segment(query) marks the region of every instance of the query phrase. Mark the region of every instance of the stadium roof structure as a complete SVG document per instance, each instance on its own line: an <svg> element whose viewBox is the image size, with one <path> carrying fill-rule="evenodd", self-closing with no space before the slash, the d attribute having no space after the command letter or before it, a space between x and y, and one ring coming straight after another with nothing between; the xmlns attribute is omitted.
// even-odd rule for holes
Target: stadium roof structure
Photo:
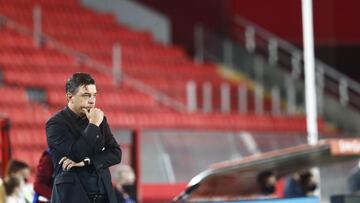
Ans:
<svg viewBox="0 0 360 203"><path fill-rule="evenodd" d="M360 139L353 138L351 139L331 139L319 141L316 145L310 145L306 144L282 149L261 154L254 155L237 160L226 161L210 165L208 169L195 176L189 183L186 189L178 198L183 199L192 200L217 199L215 198L228 199L234 199L234 197L248 197L255 194L257 190L256 185L257 175L261 172L267 170L274 171L275 175L279 178L310 168L354 159L359 157L360 151Z"/></svg>

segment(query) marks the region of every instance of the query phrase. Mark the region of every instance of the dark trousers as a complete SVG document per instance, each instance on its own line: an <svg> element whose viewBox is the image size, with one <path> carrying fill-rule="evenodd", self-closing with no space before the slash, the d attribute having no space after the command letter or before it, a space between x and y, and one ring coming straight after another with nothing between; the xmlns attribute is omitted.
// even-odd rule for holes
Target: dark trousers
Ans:
<svg viewBox="0 0 360 203"><path fill-rule="evenodd" d="M89 199L91 203L108 203L108 200L106 195L102 195L96 194L98 195L89 195Z"/></svg>

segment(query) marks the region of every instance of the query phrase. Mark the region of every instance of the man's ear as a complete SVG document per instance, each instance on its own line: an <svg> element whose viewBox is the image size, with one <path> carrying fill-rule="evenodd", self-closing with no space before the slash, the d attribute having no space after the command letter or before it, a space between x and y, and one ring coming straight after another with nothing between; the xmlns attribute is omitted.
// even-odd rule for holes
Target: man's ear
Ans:
<svg viewBox="0 0 360 203"><path fill-rule="evenodd" d="M66 93L67 102L68 100L69 102L72 97L72 94L70 93Z"/></svg>

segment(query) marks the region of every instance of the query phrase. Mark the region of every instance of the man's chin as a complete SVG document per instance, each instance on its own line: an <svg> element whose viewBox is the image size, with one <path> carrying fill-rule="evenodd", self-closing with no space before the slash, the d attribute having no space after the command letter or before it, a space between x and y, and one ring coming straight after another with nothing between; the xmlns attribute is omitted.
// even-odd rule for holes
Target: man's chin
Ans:
<svg viewBox="0 0 360 203"><path fill-rule="evenodd" d="M80 118L86 118L86 114L84 112L80 112L79 115Z"/></svg>

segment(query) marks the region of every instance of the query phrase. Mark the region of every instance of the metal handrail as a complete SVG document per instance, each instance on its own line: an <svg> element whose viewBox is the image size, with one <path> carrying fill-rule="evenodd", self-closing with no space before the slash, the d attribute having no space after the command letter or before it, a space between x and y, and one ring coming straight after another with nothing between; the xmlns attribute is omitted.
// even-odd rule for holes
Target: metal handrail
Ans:
<svg viewBox="0 0 360 203"><path fill-rule="evenodd" d="M278 47L285 51L289 53L289 55L293 54L294 53L299 54L301 60L303 61L302 50L298 48L290 43L284 40L272 33L264 29L258 25L240 16L236 16L234 19L235 23L245 28L248 27L252 27L255 31L256 35L268 41L271 39L275 39L278 43ZM323 68L325 76L326 76L340 83L340 79L346 81L349 89L353 91L357 94L360 95L360 84L332 67L317 59L316 58L315 64L316 62L316 67L314 68L319 68L320 65L322 69ZM359 101L354 101L357 102ZM359 105L360 107L360 102Z"/></svg>
<svg viewBox="0 0 360 203"><path fill-rule="evenodd" d="M283 47L288 50L297 51L300 53L302 53L303 52L290 43L282 39L268 31L256 24L240 16L235 16L234 21L235 19L235 22L245 27L250 26L254 28L259 34L260 32L260 36L263 36L264 39L276 39L281 47Z"/></svg>
<svg viewBox="0 0 360 203"><path fill-rule="evenodd" d="M112 75L112 69L104 64L92 58L86 54L81 52L62 43L43 33L42 33L41 37L43 41L52 47L64 54L74 58L85 64L91 68L93 68L108 75ZM128 75L129 74L122 73L123 78L123 82L133 87L139 91L149 95L153 97L162 104L174 109L179 112L182 112L186 110L186 105L178 101L159 90L156 89ZM9 28L16 31L21 34L31 36L33 32L29 28L14 21L1 14L0 13L0 17L3 24Z"/></svg>

